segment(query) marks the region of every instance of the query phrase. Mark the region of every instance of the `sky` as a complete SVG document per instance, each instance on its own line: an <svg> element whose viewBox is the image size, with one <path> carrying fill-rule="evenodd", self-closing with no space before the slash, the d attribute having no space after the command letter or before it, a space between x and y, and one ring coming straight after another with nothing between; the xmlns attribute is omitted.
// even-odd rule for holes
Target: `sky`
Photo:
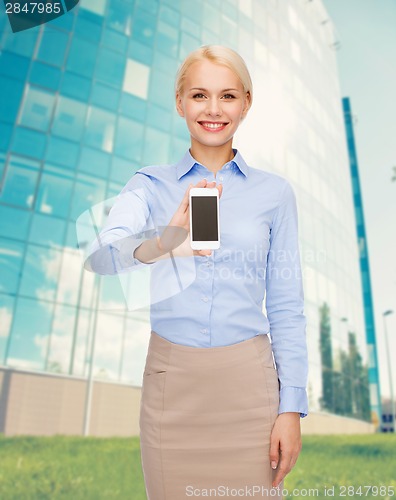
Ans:
<svg viewBox="0 0 396 500"><path fill-rule="evenodd" d="M390 389L384 329L383 312L390 309L395 312L386 319L390 353L396 353L396 181L392 182L393 168L396 164L396 0L322 0L336 27L340 48L337 53L342 96L351 98L352 113L356 116L355 137L359 165L360 181L363 200L374 307L382 396L389 397ZM394 394L396 397L396 367L394 364L392 376Z"/></svg>

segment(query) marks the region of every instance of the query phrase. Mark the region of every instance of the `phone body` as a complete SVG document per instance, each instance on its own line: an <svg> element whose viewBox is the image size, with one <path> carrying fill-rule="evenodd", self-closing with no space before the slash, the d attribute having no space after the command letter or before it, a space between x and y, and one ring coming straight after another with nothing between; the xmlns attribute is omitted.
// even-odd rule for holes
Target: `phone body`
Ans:
<svg viewBox="0 0 396 500"><path fill-rule="evenodd" d="M216 249L220 249L220 235L219 212L219 190L215 187L213 188L191 188L189 194L190 220L190 242L192 250Z"/></svg>

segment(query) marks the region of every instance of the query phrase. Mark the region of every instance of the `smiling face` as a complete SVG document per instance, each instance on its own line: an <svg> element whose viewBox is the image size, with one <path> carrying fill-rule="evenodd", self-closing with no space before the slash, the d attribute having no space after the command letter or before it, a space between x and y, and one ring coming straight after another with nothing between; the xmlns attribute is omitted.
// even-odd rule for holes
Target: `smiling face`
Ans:
<svg viewBox="0 0 396 500"><path fill-rule="evenodd" d="M250 94L245 92L242 83L236 74L226 66L217 64L205 59L192 64L187 71L182 94L176 94L176 107L179 115L185 118L191 137L192 145L200 147L221 147L227 144L231 147L232 139L239 125L246 115L250 106Z"/></svg>

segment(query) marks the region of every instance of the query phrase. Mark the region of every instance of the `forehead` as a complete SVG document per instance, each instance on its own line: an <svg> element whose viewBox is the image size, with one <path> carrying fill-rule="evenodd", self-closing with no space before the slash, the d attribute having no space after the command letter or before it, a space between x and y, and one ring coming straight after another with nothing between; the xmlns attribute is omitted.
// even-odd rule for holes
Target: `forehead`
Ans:
<svg viewBox="0 0 396 500"><path fill-rule="evenodd" d="M188 86L201 87L224 87L225 84L231 87L243 87L237 75L231 69L226 66L214 63L208 60L194 62L188 69L186 73L186 83Z"/></svg>

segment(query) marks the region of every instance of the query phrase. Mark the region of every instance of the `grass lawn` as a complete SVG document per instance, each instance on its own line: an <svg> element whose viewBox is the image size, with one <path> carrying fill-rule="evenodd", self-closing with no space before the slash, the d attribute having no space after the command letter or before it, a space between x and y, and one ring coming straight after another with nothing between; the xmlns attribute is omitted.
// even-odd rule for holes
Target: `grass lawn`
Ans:
<svg viewBox="0 0 396 500"><path fill-rule="evenodd" d="M91 499L117 499L146 500L140 460L139 438L89 438L60 436L50 437L0 436L0 500ZM303 449L295 467L286 478L285 485L289 492L286 499L307 497L326 498L372 498L389 499L396 495L396 435L377 434L373 435L345 436L303 436ZM378 490L367 491L366 486L377 486ZM343 490L342 485L355 487ZM299 490L299 494L292 494L295 488ZM334 494L328 489L334 487Z"/></svg>

